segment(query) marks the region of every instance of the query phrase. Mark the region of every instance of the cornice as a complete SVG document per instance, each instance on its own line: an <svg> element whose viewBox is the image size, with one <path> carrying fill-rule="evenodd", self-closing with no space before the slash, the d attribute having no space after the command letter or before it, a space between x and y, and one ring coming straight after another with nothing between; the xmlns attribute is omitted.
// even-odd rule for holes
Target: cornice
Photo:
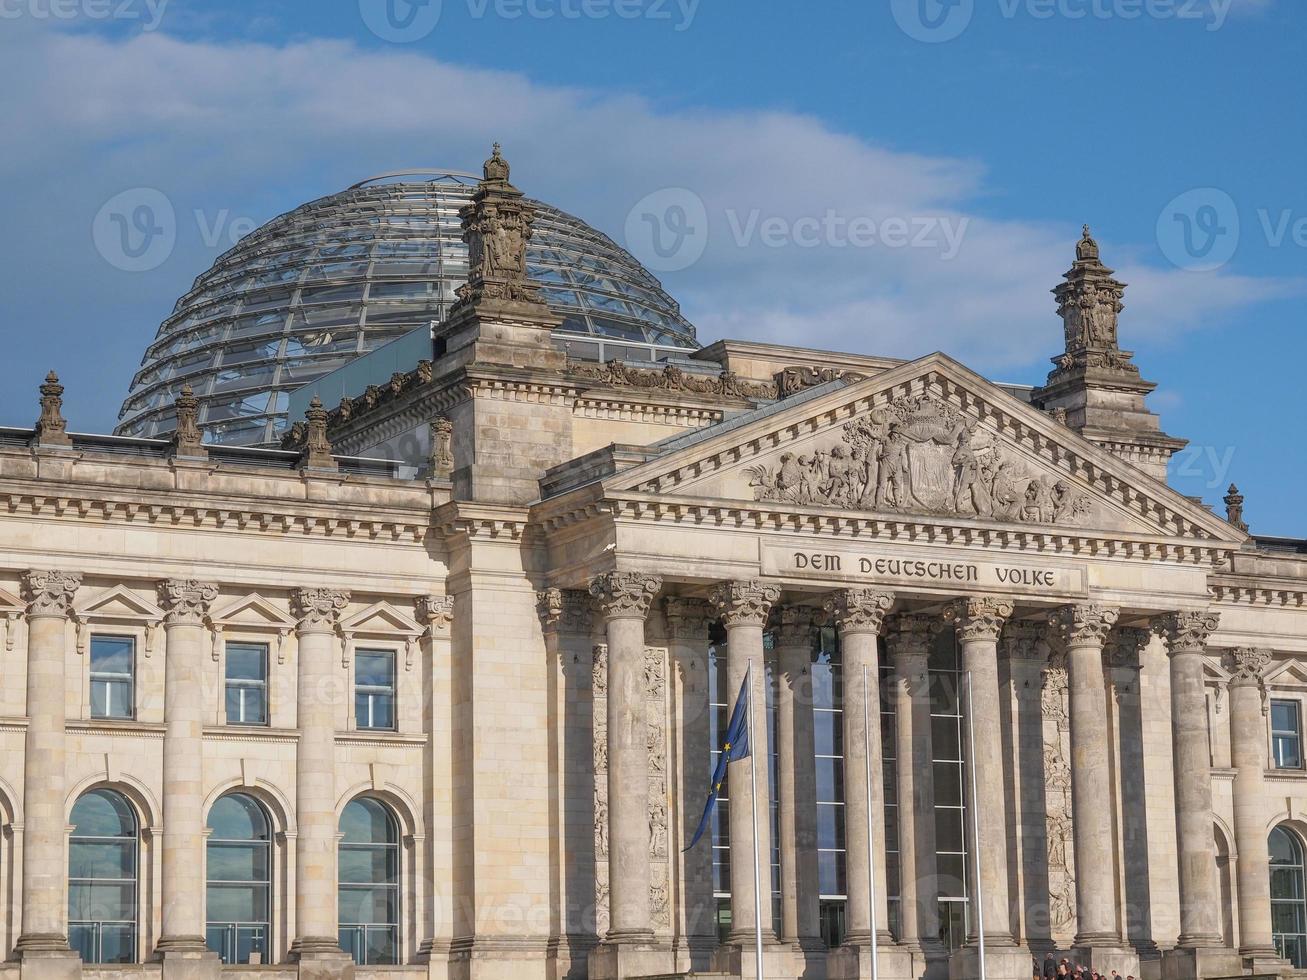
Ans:
<svg viewBox="0 0 1307 980"><path fill-rule="evenodd" d="M1233 605L1290 608L1302 608L1307 606L1307 584L1299 580L1286 580L1225 576L1215 576L1209 584L1209 594L1215 603L1226 605Z"/></svg>
<svg viewBox="0 0 1307 980"><path fill-rule="evenodd" d="M452 501L437 508L433 513L433 526L446 538L465 537L471 540L497 540L520 541L527 532L530 524L528 508L516 505L460 501Z"/></svg>

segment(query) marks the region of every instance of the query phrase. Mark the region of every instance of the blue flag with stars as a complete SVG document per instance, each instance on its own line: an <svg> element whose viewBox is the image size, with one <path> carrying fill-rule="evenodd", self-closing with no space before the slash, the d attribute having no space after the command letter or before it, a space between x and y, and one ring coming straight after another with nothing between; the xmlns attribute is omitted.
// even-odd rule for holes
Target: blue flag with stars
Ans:
<svg viewBox="0 0 1307 980"><path fill-rule="evenodd" d="M746 674L741 686L712 780L709 795L700 822L691 842L684 850L688 851L695 846L707 828L725 780L729 763L751 756L748 726L750 686L750 674Z"/></svg>

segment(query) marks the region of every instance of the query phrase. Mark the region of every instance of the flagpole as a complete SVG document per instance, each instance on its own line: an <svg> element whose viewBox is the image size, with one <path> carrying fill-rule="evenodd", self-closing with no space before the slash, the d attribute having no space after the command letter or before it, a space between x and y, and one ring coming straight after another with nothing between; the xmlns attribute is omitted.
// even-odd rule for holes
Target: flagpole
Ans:
<svg viewBox="0 0 1307 980"><path fill-rule="evenodd" d="M757 758L759 752L754 724L754 712L753 697L755 689L752 680L752 660L747 666L746 679L748 694L747 706L749 738L752 810L754 890L755 894L754 922L756 971L757 980L764 980L764 971L762 945L762 924L761 905L762 899L758 823ZM767 741L764 732L763 751L767 750ZM770 888L767 898L770 902Z"/></svg>
<svg viewBox="0 0 1307 980"><path fill-rule="evenodd" d="M970 670L964 673L966 690L967 760L972 832L972 845L974 853L974 885L972 890L974 898L974 913L976 917L979 963L979 980L987 980L983 907L983 888L980 869L978 814L978 802L974 742L974 713L972 709L972 678Z"/></svg>
<svg viewBox="0 0 1307 980"><path fill-rule="evenodd" d="M868 848L868 873L871 928L870 946L871 966L871 980L878 980L878 942L876 912L878 901L875 870L875 847L871 769L868 668L864 663L862 681L864 736L864 762L867 797L866 809Z"/></svg>

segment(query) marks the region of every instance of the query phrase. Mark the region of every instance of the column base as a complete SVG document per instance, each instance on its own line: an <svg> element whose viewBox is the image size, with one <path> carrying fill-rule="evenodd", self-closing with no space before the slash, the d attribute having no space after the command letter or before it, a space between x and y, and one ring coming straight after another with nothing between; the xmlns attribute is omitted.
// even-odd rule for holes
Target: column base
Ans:
<svg viewBox="0 0 1307 980"><path fill-rule="evenodd" d="M827 970L828 948L820 936L800 938L786 943L790 950L791 962L795 971L795 976L801 980L825 980L828 976Z"/></svg>
<svg viewBox="0 0 1307 980"><path fill-rule="evenodd" d="M337 939L333 937L303 937L295 941L290 950L290 958L298 964L298 980L355 980L355 966L353 958L342 950Z"/></svg>
<svg viewBox="0 0 1307 980"><path fill-rule="evenodd" d="M197 947L193 941L194 937L177 937L171 940L163 941L156 947L156 958L162 964L161 980L219 980L222 970L221 958L202 942Z"/></svg>
<svg viewBox="0 0 1307 980"><path fill-rule="evenodd" d="M659 943L649 938L626 940L621 939L605 940L589 952L587 959L588 975L591 980L624 980L637 977L670 976L677 973L676 952L668 945Z"/></svg>
<svg viewBox="0 0 1307 980"><path fill-rule="evenodd" d="M1012 944L1012 939L1006 938L1007 945L990 945L987 940L985 951L985 967L988 980L1026 980L1033 975L1034 962L1028 948ZM979 947L968 945L953 952L949 962L949 980L977 980L980 976Z"/></svg>
<svg viewBox="0 0 1307 980"><path fill-rule="evenodd" d="M1238 953L1230 948L1218 946L1199 946L1195 947L1177 947L1163 953L1161 963L1161 980L1210 980L1214 978L1238 977L1243 974L1242 963Z"/></svg>
<svg viewBox="0 0 1307 980"><path fill-rule="evenodd" d="M778 943L765 935L762 949L763 957L763 977L758 977L755 946L751 938L746 942L729 940L727 944L718 947L712 958L712 971L745 980L792 980L799 975L793 956L793 949L790 945Z"/></svg>
<svg viewBox="0 0 1307 980"><path fill-rule="evenodd" d="M1102 974L1109 975L1115 969L1122 977L1139 976L1140 966L1140 958L1135 950L1121 945L1119 939L1114 943L1075 944L1068 955L1072 962L1083 965Z"/></svg>
<svg viewBox="0 0 1307 980"><path fill-rule="evenodd" d="M63 949L27 947L18 952L20 980L82 980L82 961L79 955L68 948L66 940Z"/></svg>
<svg viewBox="0 0 1307 980"><path fill-rule="evenodd" d="M1277 977L1286 975L1294 969L1291 963L1279 957L1277 950L1273 947L1241 948L1238 954L1243 966L1243 971L1252 977Z"/></svg>
<svg viewBox="0 0 1307 980"><path fill-rule="evenodd" d="M916 954L893 943L879 942L876 953L878 971L872 972L872 946L868 941L863 943L847 943L831 951L827 958L827 977L831 980L869 980L874 976L891 980L912 980L920 975L915 972L918 965L924 966L924 958L918 963Z"/></svg>

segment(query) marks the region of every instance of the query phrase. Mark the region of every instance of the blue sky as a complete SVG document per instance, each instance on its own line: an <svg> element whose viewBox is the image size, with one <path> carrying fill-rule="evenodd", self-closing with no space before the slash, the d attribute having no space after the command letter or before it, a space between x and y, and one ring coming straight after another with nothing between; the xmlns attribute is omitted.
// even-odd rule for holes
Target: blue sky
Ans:
<svg viewBox="0 0 1307 980"><path fill-rule="evenodd" d="M1172 485L1218 506L1229 482L1239 482L1256 532L1304 536L1303 302L1307 301L1307 74L1307 7L1293 0L448 0L411 7L406 0L0 0L1 259L6 270L0 302L10 386L0 392L0 423L31 424L39 379L53 366L67 383L66 411L75 430L108 431L145 346L177 297L236 237L275 215L375 173L416 165L475 170L493 139L503 143L519 186L592 222L652 264L706 341L727 336L910 357L941 349L999 380L1039 383L1062 340L1050 291L1069 264L1081 224L1088 221L1128 289L1121 338L1159 389L1152 399L1167 431L1193 441L1173 467ZM135 263L106 239L106 216L145 196L170 208L175 241ZM673 204L701 224L687 251L657 254L639 216Z"/></svg>

